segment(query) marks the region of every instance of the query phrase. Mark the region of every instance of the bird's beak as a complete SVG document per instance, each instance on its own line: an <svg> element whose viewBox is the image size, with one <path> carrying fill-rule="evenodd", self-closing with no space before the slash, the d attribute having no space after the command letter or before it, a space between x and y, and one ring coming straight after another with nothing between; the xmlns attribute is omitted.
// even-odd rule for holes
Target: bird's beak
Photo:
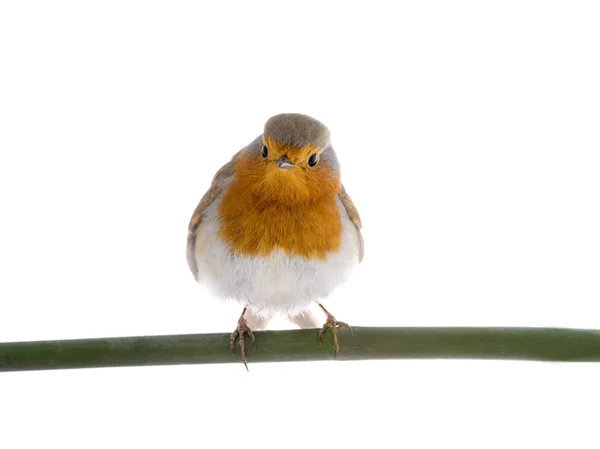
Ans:
<svg viewBox="0 0 600 449"><path fill-rule="evenodd" d="M290 168L294 166L291 162L289 158L287 156L283 156L278 160L277 165L280 168Z"/></svg>

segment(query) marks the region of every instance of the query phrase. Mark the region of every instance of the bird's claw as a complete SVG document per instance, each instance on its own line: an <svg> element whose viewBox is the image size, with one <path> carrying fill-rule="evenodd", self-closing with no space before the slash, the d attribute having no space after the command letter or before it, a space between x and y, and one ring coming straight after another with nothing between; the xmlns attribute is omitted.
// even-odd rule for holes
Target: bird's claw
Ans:
<svg viewBox="0 0 600 449"><path fill-rule="evenodd" d="M333 336L334 354L334 359L336 358L339 350L338 333L338 327L344 327L350 329L351 332L352 330L351 326L346 323L341 321L337 321L333 315L327 313L327 319L325 323L319 332L319 343L322 344L325 332L330 329Z"/></svg>
<svg viewBox="0 0 600 449"><path fill-rule="evenodd" d="M250 342L254 345L254 349L256 348L255 337L247 323L246 319L243 316L239 318L238 323L236 328L231 335L230 340L230 348L233 355L235 352L235 342L238 338L238 344L240 348L241 360L247 370L248 370L246 352L245 333L250 338Z"/></svg>

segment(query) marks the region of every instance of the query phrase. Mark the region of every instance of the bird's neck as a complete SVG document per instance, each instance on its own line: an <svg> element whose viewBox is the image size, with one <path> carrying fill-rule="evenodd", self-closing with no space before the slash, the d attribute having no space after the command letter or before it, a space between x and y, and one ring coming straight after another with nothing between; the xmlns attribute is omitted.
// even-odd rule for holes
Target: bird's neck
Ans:
<svg viewBox="0 0 600 449"><path fill-rule="evenodd" d="M309 202L285 202L262 198L261 196L248 194L251 190L244 177L236 177L225 193L219 208L219 215L221 224L220 238L229 244L235 253L241 255L267 257L275 251L280 250L290 255L312 259L325 260L328 252L340 250L342 234L342 225L337 200L337 189L328 194Z"/></svg>

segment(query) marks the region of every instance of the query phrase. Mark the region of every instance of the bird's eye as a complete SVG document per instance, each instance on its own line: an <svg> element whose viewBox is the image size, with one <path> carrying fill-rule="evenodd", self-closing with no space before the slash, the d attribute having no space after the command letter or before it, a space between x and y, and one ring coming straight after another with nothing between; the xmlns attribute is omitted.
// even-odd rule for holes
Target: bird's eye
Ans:
<svg viewBox="0 0 600 449"><path fill-rule="evenodd" d="M268 150L267 146L263 146L261 155L262 155L263 158L266 158L268 155Z"/></svg>
<svg viewBox="0 0 600 449"><path fill-rule="evenodd" d="M316 154L312 154L308 160L308 162L309 166L313 167L317 164L318 160L318 155L315 153Z"/></svg>

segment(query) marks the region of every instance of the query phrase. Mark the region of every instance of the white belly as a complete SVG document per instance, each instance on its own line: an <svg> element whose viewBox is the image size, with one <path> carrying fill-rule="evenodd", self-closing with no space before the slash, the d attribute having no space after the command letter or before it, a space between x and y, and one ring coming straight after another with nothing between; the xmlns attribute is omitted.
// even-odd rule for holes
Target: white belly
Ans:
<svg viewBox="0 0 600 449"><path fill-rule="evenodd" d="M347 280L353 268L358 262L358 239L357 232L342 205L338 204L342 218L343 232L340 251L327 254L326 260L321 261L286 255L280 250L273 252L268 258L243 256L235 257L224 242L217 238L219 226L217 215L217 204L220 202L216 201L207 209L205 217L198 231L196 242L196 258L198 270L197 280L208 287L214 294L224 299L233 299L248 307L257 315L266 317L278 314L292 316L305 312L312 303L326 297L338 286Z"/></svg>

